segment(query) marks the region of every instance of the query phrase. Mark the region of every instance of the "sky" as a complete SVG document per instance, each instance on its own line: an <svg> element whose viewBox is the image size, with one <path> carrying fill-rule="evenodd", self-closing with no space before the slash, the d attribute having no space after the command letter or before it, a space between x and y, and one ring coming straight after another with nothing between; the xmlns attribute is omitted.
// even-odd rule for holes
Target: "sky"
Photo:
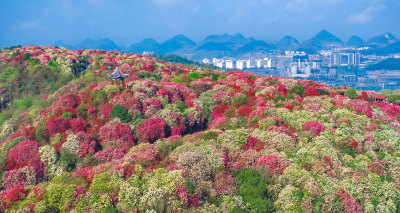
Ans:
<svg viewBox="0 0 400 213"><path fill-rule="evenodd" d="M251 37L267 41L279 40L286 35L290 35L302 41L313 36L324 28L345 41L354 33L364 39L389 32L400 38L400 0L140 0L4 0L0 0L0 48L14 45L41 44L49 45L58 40L74 45L87 38L97 39L104 38L110 38L119 45L126 46L146 38L155 38L160 43L177 34L183 34L196 42L200 41L210 34L231 34L240 33L247 37Z"/></svg>

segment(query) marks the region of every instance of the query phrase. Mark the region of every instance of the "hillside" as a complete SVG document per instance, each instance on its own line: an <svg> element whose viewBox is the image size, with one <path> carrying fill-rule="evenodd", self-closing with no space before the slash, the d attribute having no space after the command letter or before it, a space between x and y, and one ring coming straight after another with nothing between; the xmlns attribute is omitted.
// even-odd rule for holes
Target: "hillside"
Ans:
<svg viewBox="0 0 400 213"><path fill-rule="evenodd" d="M134 54L97 50L70 50L62 48L27 46L0 51L0 86L7 89L16 79L23 81L31 75L43 76L37 82L47 82L47 86L13 92L9 90L14 101L8 101L0 115L2 122L0 129L0 212L253 212L397 212L400 208L400 106L384 102L375 103L377 93L360 91L345 87L330 88L317 82L274 77L265 77L237 71L225 73L194 66L182 66ZM125 80L131 88L114 86L107 78L108 66L117 67L130 76ZM60 82L41 73L45 70L69 76L68 80ZM22 97L34 103L17 107ZM84 58L87 63L84 70L80 65ZM30 60L22 60L28 54ZM23 84L14 84L18 89ZM390 90L390 95L399 95Z"/></svg>

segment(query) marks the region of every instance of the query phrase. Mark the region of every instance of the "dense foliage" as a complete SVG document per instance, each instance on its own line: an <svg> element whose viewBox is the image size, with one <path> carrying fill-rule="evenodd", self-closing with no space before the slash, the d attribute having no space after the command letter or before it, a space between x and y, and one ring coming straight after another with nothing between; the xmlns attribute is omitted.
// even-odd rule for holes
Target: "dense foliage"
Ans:
<svg viewBox="0 0 400 213"><path fill-rule="evenodd" d="M14 102L3 105L0 128L0 212L398 212L400 208L400 105L384 102L376 102L376 92L360 91L346 87L331 88L316 82L274 77L265 77L237 71L224 73L193 66L181 66L138 55L96 50L71 50L48 47L28 46L2 50L0 54L0 88L12 85L11 79L26 81L25 71L39 76L42 72L70 73L71 77L53 91L49 89L56 81L48 80L49 88L38 87L34 95L30 93L23 98L19 96L21 84L15 84ZM126 81L130 88L113 86L106 76L110 65L130 74ZM396 104L398 92L386 90L381 93ZM81 65L69 67L74 60ZM32 65L42 68L30 71Z"/></svg>

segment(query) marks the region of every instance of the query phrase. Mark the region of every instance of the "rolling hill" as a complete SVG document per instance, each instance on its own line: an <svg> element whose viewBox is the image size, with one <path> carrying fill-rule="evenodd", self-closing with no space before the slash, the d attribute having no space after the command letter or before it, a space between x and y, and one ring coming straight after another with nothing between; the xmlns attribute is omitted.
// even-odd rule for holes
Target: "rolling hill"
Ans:
<svg viewBox="0 0 400 213"><path fill-rule="evenodd" d="M0 114L0 212L293 212L374 212L379 211L398 212L400 200L400 105L376 101L377 93L344 87L331 88L317 82L276 77L266 77L238 71L225 72L194 66L182 66L132 53L125 53L100 50L74 50L33 45L0 50L0 88L16 87L20 89L12 101L3 108ZM110 65L128 75L125 87L111 84L107 76ZM41 85L37 88L23 87L34 74ZM88 65L78 75L74 75L73 63ZM48 73L71 77L68 81L59 82ZM400 96L395 91L384 91L392 99Z"/></svg>

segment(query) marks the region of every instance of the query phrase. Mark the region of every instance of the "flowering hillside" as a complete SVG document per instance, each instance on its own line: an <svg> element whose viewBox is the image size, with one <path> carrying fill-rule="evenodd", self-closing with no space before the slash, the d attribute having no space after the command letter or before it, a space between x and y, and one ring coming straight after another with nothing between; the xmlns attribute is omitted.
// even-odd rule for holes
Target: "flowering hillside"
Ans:
<svg viewBox="0 0 400 213"><path fill-rule="evenodd" d="M31 75L46 68L70 76L69 80L61 82L57 91L44 88L34 94L27 91L26 99L37 103L15 110L16 104L7 104L0 116L3 120L0 129L0 212L396 212L400 211L400 106L384 102L376 102L377 93L357 91L345 87L333 88L312 81L265 77L243 72L224 73L193 66L181 66L138 55L96 50L69 50L61 48L29 46L1 51L0 66L29 70ZM118 67L130 76L125 80L131 88L112 85L107 76L109 66ZM11 76L19 73L5 74L4 69L0 73L6 80L0 82L1 88Z"/></svg>

